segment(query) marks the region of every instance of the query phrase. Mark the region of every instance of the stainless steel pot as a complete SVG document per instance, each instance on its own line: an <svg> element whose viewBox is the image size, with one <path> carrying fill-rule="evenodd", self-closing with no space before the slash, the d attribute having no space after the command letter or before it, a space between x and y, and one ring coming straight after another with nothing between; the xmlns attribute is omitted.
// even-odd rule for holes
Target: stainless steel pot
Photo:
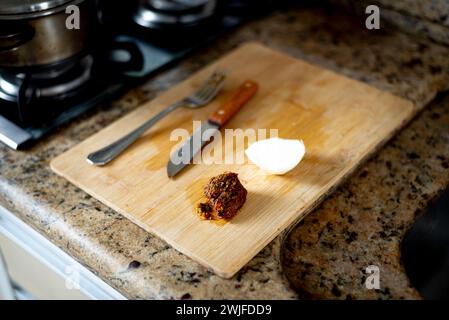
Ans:
<svg viewBox="0 0 449 320"><path fill-rule="evenodd" d="M96 28L95 0L0 0L0 68L18 68L41 67L59 63L81 54L87 50L92 36ZM68 5L77 5L80 11L80 29L67 29L65 20L70 16L65 12Z"/></svg>

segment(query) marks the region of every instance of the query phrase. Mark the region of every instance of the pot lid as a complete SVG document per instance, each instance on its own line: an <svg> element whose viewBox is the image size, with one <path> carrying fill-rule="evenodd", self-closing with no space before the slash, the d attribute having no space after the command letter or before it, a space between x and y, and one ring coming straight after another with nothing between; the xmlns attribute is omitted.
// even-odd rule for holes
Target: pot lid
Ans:
<svg viewBox="0 0 449 320"><path fill-rule="evenodd" d="M0 0L0 15L16 15L34 13L54 8L56 7L74 1L72 0Z"/></svg>

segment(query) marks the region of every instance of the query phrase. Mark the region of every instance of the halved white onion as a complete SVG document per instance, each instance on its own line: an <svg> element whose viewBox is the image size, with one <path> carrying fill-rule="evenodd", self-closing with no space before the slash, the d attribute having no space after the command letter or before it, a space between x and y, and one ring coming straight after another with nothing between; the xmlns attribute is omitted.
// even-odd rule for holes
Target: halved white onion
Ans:
<svg viewBox="0 0 449 320"><path fill-rule="evenodd" d="M269 138L271 139L262 140L251 144L245 151L245 152L249 159L261 169L270 174L282 175L295 168L301 161L305 153L305 147L303 141L299 140L275 138Z"/></svg>

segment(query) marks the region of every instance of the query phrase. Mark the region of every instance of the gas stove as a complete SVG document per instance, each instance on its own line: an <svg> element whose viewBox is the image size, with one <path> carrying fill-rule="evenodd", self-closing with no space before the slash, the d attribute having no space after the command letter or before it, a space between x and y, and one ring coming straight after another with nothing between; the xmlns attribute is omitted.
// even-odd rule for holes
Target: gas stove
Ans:
<svg viewBox="0 0 449 320"><path fill-rule="evenodd" d="M73 119L102 102L117 96L125 90L137 85L159 69L185 56L190 52L238 25L253 15L244 10L232 10L241 7L242 1L229 1L226 8L214 0L144 0L136 7L116 7L112 4L103 7L99 15L102 19L103 38L94 49L65 61L40 68L0 69L0 142L13 149L25 149L59 126ZM128 16L128 20L117 23L117 19L123 15Z"/></svg>
<svg viewBox="0 0 449 320"><path fill-rule="evenodd" d="M158 64L145 63L145 59L154 60L153 50L141 40L121 36L107 44L106 49L99 52L89 53L58 65L46 67L42 69L13 71L9 70L0 70L0 141L14 149L21 149L28 146L55 128L72 119L122 90L138 80L143 78L163 65L163 60ZM175 56L167 53L165 61L171 60ZM119 60L124 56L129 60L125 62ZM136 73L132 76L127 74L132 72Z"/></svg>

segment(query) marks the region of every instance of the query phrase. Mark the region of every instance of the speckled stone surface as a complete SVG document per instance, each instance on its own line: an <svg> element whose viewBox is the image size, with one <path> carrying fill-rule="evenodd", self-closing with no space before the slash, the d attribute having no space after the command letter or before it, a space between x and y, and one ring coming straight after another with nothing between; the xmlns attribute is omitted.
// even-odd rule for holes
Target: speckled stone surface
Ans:
<svg viewBox="0 0 449 320"><path fill-rule="evenodd" d="M433 103L416 119L361 168L350 180L336 191L314 212L303 220L289 235L285 243L282 257L284 269L288 277L303 298L355 299L412 299L419 298L418 294L409 284L400 261L400 241L415 219L433 198L449 185L449 95ZM380 268L381 290L367 290L365 284L367 274L365 270L370 264Z"/></svg>
<svg viewBox="0 0 449 320"><path fill-rule="evenodd" d="M380 5L394 10L416 18L439 24L443 26L449 27L449 1L445 0L433 0L429 1L415 0L397 0L393 1L389 0L375 0L370 3L376 3Z"/></svg>
<svg viewBox="0 0 449 320"><path fill-rule="evenodd" d="M324 0L324 2L330 2L347 6L361 6L365 7L369 4L377 5L381 8L391 9L401 13L428 21L438 23L444 26L449 26L449 2L446 0L430 0L426 1L420 0L373 0L369 1L363 0Z"/></svg>
<svg viewBox="0 0 449 320"><path fill-rule="evenodd" d="M44 139L27 152L14 152L0 145L0 203L127 297L136 299L165 298L203 299L208 298L236 298L285 299L303 297L327 298L338 297L366 298L391 297L418 298L417 293L409 286L399 261L398 242L403 231L414 219L414 212L427 203L431 197L449 178L441 166L447 165L447 135L442 128L447 122L447 107L435 107L421 115L392 142L365 165L301 224L293 229L290 238L284 233L265 248L232 279L222 279L173 249L163 241L149 234L56 175L49 168L50 160L169 87L187 77L193 72L245 41L256 40L272 47L363 81L411 100L420 108L449 86L449 48L426 42L401 33L371 32L363 29L363 21L334 13L308 8L289 8L248 24L214 42L170 69L157 75L119 99L85 115ZM368 292L362 287L360 270L368 261L381 264L383 277L380 283L386 292ZM285 274L292 280L292 287Z"/></svg>
<svg viewBox="0 0 449 320"><path fill-rule="evenodd" d="M421 1L423 0L396 0L394 1L388 0L324 0L325 2L334 4L351 10L362 16L366 17L365 8L369 5L377 5L380 10L380 24L385 26L385 22L396 26L409 33L422 36L444 44L449 44L449 1L445 0Z"/></svg>

